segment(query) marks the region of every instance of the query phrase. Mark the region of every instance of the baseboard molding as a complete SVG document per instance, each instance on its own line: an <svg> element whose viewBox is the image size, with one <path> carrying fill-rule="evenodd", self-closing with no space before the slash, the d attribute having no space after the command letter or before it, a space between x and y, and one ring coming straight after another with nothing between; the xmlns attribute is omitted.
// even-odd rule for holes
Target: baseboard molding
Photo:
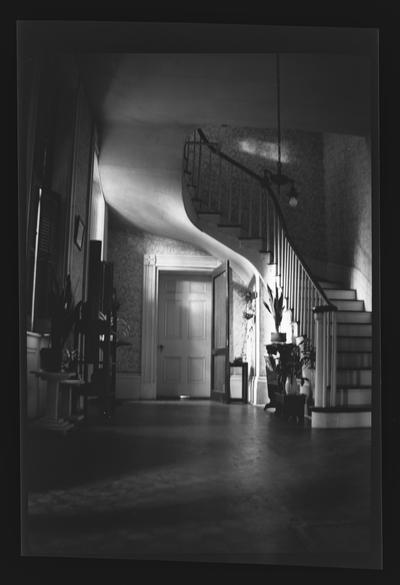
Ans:
<svg viewBox="0 0 400 585"><path fill-rule="evenodd" d="M139 374L127 372L117 372L116 381L116 399L129 400L137 400L141 398L141 375Z"/></svg>
<svg viewBox="0 0 400 585"><path fill-rule="evenodd" d="M266 376L258 376L255 385L255 389L254 404L258 406L265 405L268 401L267 379Z"/></svg>
<svg viewBox="0 0 400 585"><path fill-rule="evenodd" d="M311 428L371 428L371 411L355 410L343 411L312 411L311 420Z"/></svg>

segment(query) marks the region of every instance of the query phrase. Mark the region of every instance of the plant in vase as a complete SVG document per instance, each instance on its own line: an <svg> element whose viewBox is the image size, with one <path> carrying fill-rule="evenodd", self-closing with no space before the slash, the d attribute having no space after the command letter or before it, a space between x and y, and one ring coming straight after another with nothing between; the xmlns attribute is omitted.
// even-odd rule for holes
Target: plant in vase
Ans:
<svg viewBox="0 0 400 585"><path fill-rule="evenodd" d="M51 372L55 372L60 371L63 361L63 352L65 344L73 328L80 307L80 303L75 307L71 287L70 275L66 276L64 288L60 287L58 280L53 278L49 295L50 336L50 347L41 349L41 369Z"/></svg>
<svg viewBox="0 0 400 585"><path fill-rule="evenodd" d="M63 353L64 353L63 358L61 369L67 372L72 372L76 374L78 373L79 361L80 356L78 349L72 349L66 348Z"/></svg>
<svg viewBox="0 0 400 585"><path fill-rule="evenodd" d="M276 331L271 333L271 342L279 342L284 343L286 340L286 333L282 333L279 331L283 316L284 308L284 303L283 288L279 295L277 283L275 286L275 297L273 294L271 288L267 284L267 288L269 299L269 303L263 301L264 305L268 311L272 316L274 321Z"/></svg>
<svg viewBox="0 0 400 585"><path fill-rule="evenodd" d="M273 343L266 346L268 354L266 357L266 362L267 368L276 373L278 382L278 386L281 393L292 394L298 393L298 385L297 381L301 376L301 368L300 349L296 344L290 343L287 344Z"/></svg>

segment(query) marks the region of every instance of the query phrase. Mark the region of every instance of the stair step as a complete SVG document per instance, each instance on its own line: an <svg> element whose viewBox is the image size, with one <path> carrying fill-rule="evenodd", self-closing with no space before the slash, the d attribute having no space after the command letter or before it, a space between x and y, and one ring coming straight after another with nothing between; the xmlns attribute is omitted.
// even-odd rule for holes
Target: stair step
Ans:
<svg viewBox="0 0 400 585"><path fill-rule="evenodd" d="M356 386L343 386L337 389L336 399L339 406L359 406L363 407L367 406L371 407L372 391L371 386L360 386L354 387Z"/></svg>
<svg viewBox="0 0 400 585"><path fill-rule="evenodd" d="M347 311L337 310L337 323L362 324L371 324L371 317L372 313L369 311L355 311L345 310Z"/></svg>
<svg viewBox="0 0 400 585"><path fill-rule="evenodd" d="M361 351L372 351L372 337L349 337L337 336L337 351L354 351L356 352Z"/></svg>
<svg viewBox="0 0 400 585"><path fill-rule="evenodd" d="M257 238L241 236L242 237L239 237L240 242L245 244L246 247L250 247L257 250L258 251L262 250L265 244L262 238Z"/></svg>
<svg viewBox="0 0 400 585"><path fill-rule="evenodd" d="M240 225L227 224L219 223L217 227L221 229L226 233L227 233L236 237L240 237L240 236L242 232L242 226Z"/></svg>
<svg viewBox="0 0 400 585"><path fill-rule="evenodd" d="M331 281L319 280L319 284L323 289L327 289L344 290L340 283Z"/></svg>
<svg viewBox="0 0 400 585"><path fill-rule="evenodd" d="M337 335L347 337L368 337L372 336L372 324L366 323L344 323L338 322L337 327Z"/></svg>
<svg viewBox="0 0 400 585"><path fill-rule="evenodd" d="M341 311L364 311L365 307L364 306L364 301L360 300L337 299L333 299L331 298L332 303Z"/></svg>
<svg viewBox="0 0 400 585"><path fill-rule="evenodd" d="M344 369L338 367L337 372L337 387L346 386L365 386L372 385L372 368L348 368Z"/></svg>
<svg viewBox="0 0 400 585"><path fill-rule="evenodd" d="M329 288L324 291L328 299L336 300L340 299L347 300L356 300L356 291L353 289L339 289Z"/></svg>
<svg viewBox="0 0 400 585"><path fill-rule="evenodd" d="M370 412L372 409L370 405L362 406L342 406L338 406L330 407L311 407L311 412Z"/></svg>
<svg viewBox="0 0 400 585"><path fill-rule="evenodd" d="M342 406L336 407L328 407L324 408L318 407L312 407L311 412L311 428L322 428L326 429L330 428L334 429L339 428L371 428L371 406L350 406L346 407Z"/></svg>
<svg viewBox="0 0 400 585"><path fill-rule="evenodd" d="M344 351L338 350L337 355L337 366L340 368L372 368L372 352L368 351L362 352L350 351Z"/></svg>
<svg viewBox="0 0 400 585"><path fill-rule="evenodd" d="M199 211L198 214L199 218L210 223L212 223L219 224L221 220L221 214L218 212L203 211Z"/></svg>

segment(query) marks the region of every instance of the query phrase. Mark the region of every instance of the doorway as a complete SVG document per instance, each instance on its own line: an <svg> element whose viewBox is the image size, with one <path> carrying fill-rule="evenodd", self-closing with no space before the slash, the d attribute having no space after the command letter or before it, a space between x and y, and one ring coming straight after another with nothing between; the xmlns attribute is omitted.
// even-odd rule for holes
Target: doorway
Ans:
<svg viewBox="0 0 400 585"><path fill-rule="evenodd" d="M211 365L210 361L211 351L211 279L209 275L201 274L166 272L160 272L159 279L158 326L157 363L157 398L178 399L182 396L193 398L209 398L211 384L210 379Z"/></svg>

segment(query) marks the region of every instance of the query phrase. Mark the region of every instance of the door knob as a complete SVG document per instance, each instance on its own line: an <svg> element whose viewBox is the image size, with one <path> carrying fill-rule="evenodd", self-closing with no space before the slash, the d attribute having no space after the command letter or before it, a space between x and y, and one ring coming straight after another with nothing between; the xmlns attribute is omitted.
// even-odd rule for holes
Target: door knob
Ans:
<svg viewBox="0 0 400 585"><path fill-rule="evenodd" d="M159 345L158 346L159 350L162 351L164 347L165 346L161 344Z"/></svg>

